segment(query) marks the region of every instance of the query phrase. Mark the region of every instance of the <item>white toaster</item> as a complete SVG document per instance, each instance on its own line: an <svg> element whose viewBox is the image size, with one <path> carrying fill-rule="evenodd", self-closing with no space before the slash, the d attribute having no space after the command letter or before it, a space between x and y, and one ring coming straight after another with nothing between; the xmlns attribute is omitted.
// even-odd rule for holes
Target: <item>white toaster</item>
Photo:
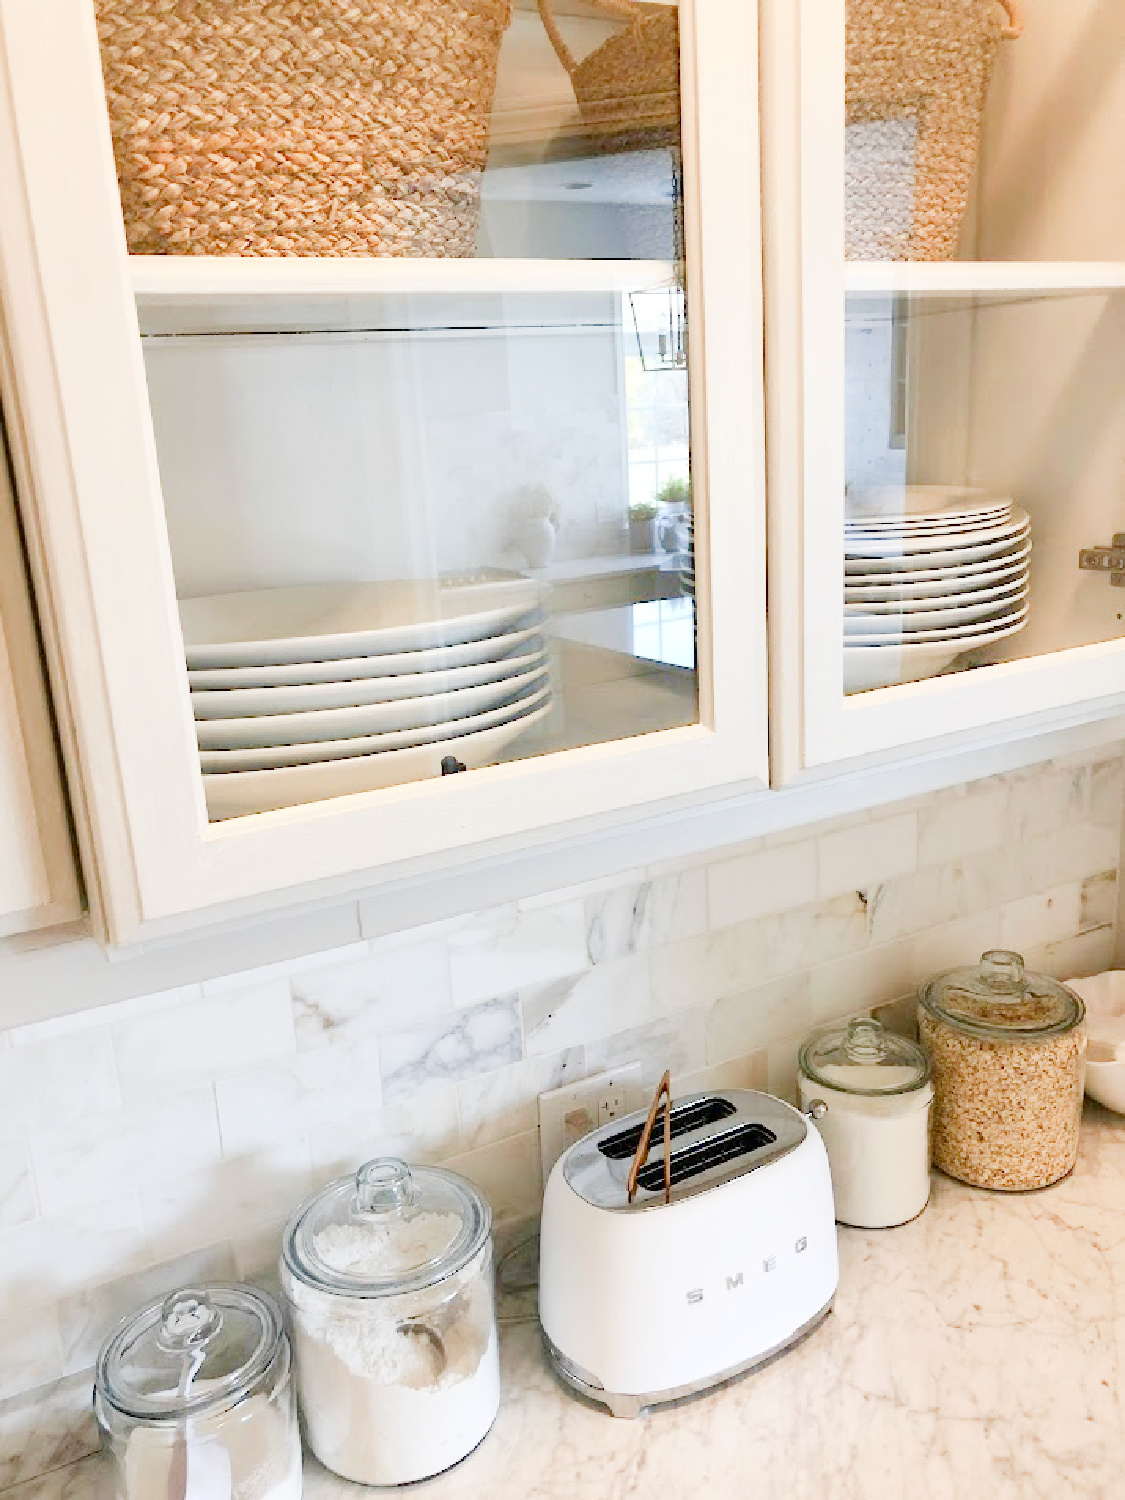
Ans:
<svg viewBox="0 0 1125 1500"><path fill-rule="evenodd" d="M548 1356L563 1382L622 1417L636 1417L644 1408L703 1391L771 1359L810 1332L831 1308L838 1281L836 1230L828 1157L818 1132L799 1111L773 1096L744 1089L688 1095L674 1105L671 1116L671 1196L665 1202L663 1117L658 1119L634 1201L628 1202L627 1177L647 1116L641 1111L593 1131L566 1151L551 1171L544 1198L540 1246L539 1310Z"/></svg>

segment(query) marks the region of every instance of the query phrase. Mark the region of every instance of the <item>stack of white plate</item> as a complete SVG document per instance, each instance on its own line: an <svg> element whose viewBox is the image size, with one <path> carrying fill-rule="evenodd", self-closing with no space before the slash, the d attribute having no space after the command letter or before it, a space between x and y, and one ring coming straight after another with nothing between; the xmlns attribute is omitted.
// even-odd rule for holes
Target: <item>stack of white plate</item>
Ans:
<svg viewBox="0 0 1125 1500"><path fill-rule="evenodd" d="M280 588L183 600L180 613L209 816L225 818L399 784L494 762L505 747L548 715L552 696L548 648L543 632L544 585L518 577L501 576L460 584L418 580Z"/></svg>
<svg viewBox="0 0 1125 1500"><path fill-rule="evenodd" d="M688 550L679 556L680 589L681 595L695 598L695 587L694 520L692 515L688 517Z"/></svg>
<svg viewBox="0 0 1125 1500"><path fill-rule="evenodd" d="M924 678L939 673L961 655L1013 634L1026 626L1029 606L1030 522L1027 514L1008 499L977 490L916 486L849 496L845 525L844 684L847 693Z"/></svg>

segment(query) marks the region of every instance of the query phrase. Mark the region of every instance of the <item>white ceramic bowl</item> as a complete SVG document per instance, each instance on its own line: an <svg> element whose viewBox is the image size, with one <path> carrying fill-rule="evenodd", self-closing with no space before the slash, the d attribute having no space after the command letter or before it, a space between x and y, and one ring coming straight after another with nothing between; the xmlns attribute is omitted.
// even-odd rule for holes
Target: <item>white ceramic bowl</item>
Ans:
<svg viewBox="0 0 1125 1500"><path fill-rule="evenodd" d="M1125 1114L1125 1062L1092 1062L1088 1060L1086 1064L1085 1091L1088 1096L1115 1112Z"/></svg>
<svg viewBox="0 0 1125 1500"><path fill-rule="evenodd" d="M1068 979L1064 981L1083 1001L1087 1008L1087 1032L1092 1046L1101 1040L1104 1046L1115 1045L1121 1050L1120 1032L1122 1019L1125 1015L1125 971L1114 970L1091 976ZM1125 1114L1125 1057L1115 1061L1088 1060L1086 1064L1085 1091L1089 1096L1113 1111Z"/></svg>

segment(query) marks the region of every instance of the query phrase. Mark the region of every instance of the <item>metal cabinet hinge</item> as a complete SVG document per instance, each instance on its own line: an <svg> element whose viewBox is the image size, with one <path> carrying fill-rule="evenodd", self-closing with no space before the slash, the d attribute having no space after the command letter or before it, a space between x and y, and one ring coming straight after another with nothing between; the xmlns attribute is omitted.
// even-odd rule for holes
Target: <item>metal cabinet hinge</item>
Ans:
<svg viewBox="0 0 1125 1500"><path fill-rule="evenodd" d="M1081 570L1109 573L1111 585L1115 587L1125 587L1125 533L1115 533L1110 547L1097 547L1080 549L1079 566Z"/></svg>

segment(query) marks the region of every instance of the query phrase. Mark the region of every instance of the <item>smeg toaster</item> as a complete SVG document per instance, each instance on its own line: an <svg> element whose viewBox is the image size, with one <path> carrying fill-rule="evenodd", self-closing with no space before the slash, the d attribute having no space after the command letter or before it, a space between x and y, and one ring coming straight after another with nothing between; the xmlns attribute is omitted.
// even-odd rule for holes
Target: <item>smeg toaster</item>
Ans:
<svg viewBox="0 0 1125 1500"><path fill-rule="evenodd" d="M540 1236L539 1313L548 1357L562 1382L621 1417L708 1389L771 1359L809 1333L830 1310L838 1282L836 1230L829 1164L819 1133L797 1109L766 1093L732 1090L688 1095L673 1104L670 1117L670 1189L666 1195L663 1117L658 1121L630 1203L628 1175L645 1127L645 1112L624 1117L586 1135L558 1158L546 1186Z"/></svg>

